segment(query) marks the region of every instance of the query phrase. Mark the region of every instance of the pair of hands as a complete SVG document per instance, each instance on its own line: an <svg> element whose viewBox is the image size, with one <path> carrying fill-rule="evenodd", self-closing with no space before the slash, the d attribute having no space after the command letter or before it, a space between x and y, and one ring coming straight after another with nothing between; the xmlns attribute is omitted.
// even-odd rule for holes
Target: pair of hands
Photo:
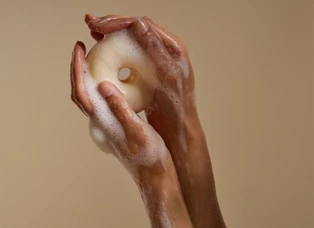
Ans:
<svg viewBox="0 0 314 228"><path fill-rule="evenodd" d="M120 149L118 158L124 162L128 162L123 158L133 157L145 151L149 157L149 151L158 149L166 151L157 151L159 155L167 153L171 161L171 157L167 148L172 142L183 143L182 135L184 135L183 123L190 119L197 118L194 94L194 76L192 68L184 42L170 33L150 19L146 17L137 18L133 17L119 16L112 15L104 17L97 17L90 15L86 15L85 21L91 32L92 37L97 41L101 40L107 34L124 29L129 29L133 32L134 36L137 41L150 57L156 67L160 86L156 89L153 103L148 106L145 111L148 123L144 121L134 112L121 92L112 84L108 82L102 82L98 87L99 92L107 102L112 113L122 125L126 138L112 142ZM83 83L83 67L86 61L86 52L85 45L81 42L77 42L72 53L71 71L72 99L75 104L88 116L93 116L93 106L86 95ZM160 157L153 166L147 167L138 167L146 172L159 173L166 172L165 167L162 162ZM164 145L164 141L166 146L161 146L156 148L156 145ZM124 164L128 166L131 164Z"/></svg>
<svg viewBox="0 0 314 228"><path fill-rule="evenodd" d="M102 82L98 87L98 91L108 104L111 114L115 116L123 132L123 137L116 137L110 142L115 150L114 154L129 171L139 188L153 227L170 227L165 220L165 216L163 212L167 211L171 227L194 228L216 227L226 228L220 209L216 193L214 177L205 135L198 117L195 100L194 81L194 74L184 42L170 33L150 19L146 17L139 18L113 15L104 17L97 17L90 15L86 15L85 21L91 31L92 37L97 41L103 39L107 34L124 29L130 29L133 33L135 38L145 52L149 55L157 70L159 85L154 94L154 101L146 108L145 112L148 122L143 121L132 109L123 94L112 84L108 82ZM86 50L83 42L77 42L74 48L71 65L72 100L87 116L95 117L94 109L85 92L83 81ZM140 163L144 160L151 162Z"/></svg>

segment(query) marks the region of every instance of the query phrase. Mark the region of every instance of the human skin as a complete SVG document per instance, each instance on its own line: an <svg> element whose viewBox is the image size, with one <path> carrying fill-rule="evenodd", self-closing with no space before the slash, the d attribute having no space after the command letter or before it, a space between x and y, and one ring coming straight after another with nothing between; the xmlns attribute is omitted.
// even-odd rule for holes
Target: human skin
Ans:
<svg viewBox="0 0 314 228"><path fill-rule="evenodd" d="M129 172L137 185L140 192L153 228L179 227L188 228L193 227L182 195L174 165L171 156L162 139L151 125L142 120L131 108L123 94L112 84L108 82L104 82L98 85L98 91L108 104L111 114L114 115L122 127L121 135L110 138L113 149L113 154L124 166ZM71 70L71 81L72 91L71 95L72 99L84 113L92 118L93 116L93 107L86 96L83 81L83 68L86 61L85 54L85 45L81 42L77 42L72 53ZM144 155L144 160L151 160L149 164L140 162ZM155 154L153 161L150 156L153 150ZM106 134L110 137L110 132Z"/></svg>
<svg viewBox="0 0 314 228"><path fill-rule="evenodd" d="M145 110L148 121L165 141L166 145L170 152L175 166L178 178L183 195L190 217L195 228L226 227L221 212L216 194L214 178L211 162L205 135L198 116L195 98L195 86L193 69L189 58L187 49L183 41L179 38L171 34L165 29L149 18L145 17L140 18L123 16L112 15L103 17L98 17L91 15L86 15L85 20L91 31L91 35L97 40L103 39L104 35L123 29L129 28L133 33L138 42L151 58L156 67L158 76L161 86L156 89L153 103Z"/></svg>

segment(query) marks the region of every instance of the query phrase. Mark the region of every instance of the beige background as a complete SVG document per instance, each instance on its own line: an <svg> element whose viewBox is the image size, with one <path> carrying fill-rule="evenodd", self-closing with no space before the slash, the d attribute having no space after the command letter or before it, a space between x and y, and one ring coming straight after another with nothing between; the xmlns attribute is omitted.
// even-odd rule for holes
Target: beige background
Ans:
<svg viewBox="0 0 314 228"><path fill-rule="evenodd" d="M243 228L280 228L313 227L313 146L313 108L313 20L309 17L314 13L312 1L181 1L161 0L157 1L131 0L112 1L100 0L56 0L52 1L32 0L1 0L0 7L1 21L0 53L1 65L0 88L1 115L0 130L0 228L54 228L149 227L140 197L135 186L123 168L111 157L99 152L90 140L87 129L87 120L70 101L69 66L73 44L78 39L84 41L89 49L93 42L83 21L84 13L90 12L99 15L115 14L148 15L187 42L196 75L198 108L211 151L219 198L224 216L228 227Z"/></svg>

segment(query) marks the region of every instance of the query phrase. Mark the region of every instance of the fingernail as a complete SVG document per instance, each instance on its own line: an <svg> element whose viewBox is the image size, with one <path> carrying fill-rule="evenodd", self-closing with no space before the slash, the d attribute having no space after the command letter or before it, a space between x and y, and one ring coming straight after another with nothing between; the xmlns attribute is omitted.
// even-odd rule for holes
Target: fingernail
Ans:
<svg viewBox="0 0 314 228"><path fill-rule="evenodd" d="M93 14L88 14L90 13L86 14L85 15L85 21L91 20L95 20L99 18L100 17L98 17Z"/></svg>
<svg viewBox="0 0 314 228"><path fill-rule="evenodd" d="M102 82L101 84L100 82L98 89L100 93L103 97L103 98L107 98L113 95L115 90L113 86L110 83L106 82Z"/></svg>
<svg viewBox="0 0 314 228"><path fill-rule="evenodd" d="M142 35L148 32L148 27L146 23L141 19L143 18L137 18L135 22L135 28L137 33L141 35Z"/></svg>
<svg viewBox="0 0 314 228"><path fill-rule="evenodd" d="M82 41L78 41L77 40L76 45L82 46L83 44L83 42Z"/></svg>
<svg viewBox="0 0 314 228"><path fill-rule="evenodd" d="M84 43L81 41L77 41L75 45L75 46L79 46L83 51L84 52L86 52L86 49Z"/></svg>
<svg viewBox="0 0 314 228"><path fill-rule="evenodd" d="M75 48L78 44L79 46L81 42L80 41L76 41L75 45L74 46Z"/></svg>

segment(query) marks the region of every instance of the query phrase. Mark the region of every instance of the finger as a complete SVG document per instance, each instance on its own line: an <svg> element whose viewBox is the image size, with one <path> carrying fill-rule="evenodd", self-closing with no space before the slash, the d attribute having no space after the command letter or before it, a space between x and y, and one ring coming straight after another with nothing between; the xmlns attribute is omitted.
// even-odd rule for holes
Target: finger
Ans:
<svg viewBox="0 0 314 228"><path fill-rule="evenodd" d="M100 18L100 17L90 14L85 14L85 18L84 19L86 23L90 23L88 22L94 20L99 20Z"/></svg>
<svg viewBox="0 0 314 228"><path fill-rule="evenodd" d="M83 81L84 72L83 71L83 65L85 62L85 54L86 50L85 49L85 45L81 42L77 42L74 48L72 62L72 75L71 73L72 81L72 97L75 102L84 113L84 114L91 115L92 113L92 105L89 100L85 92Z"/></svg>
<svg viewBox="0 0 314 228"><path fill-rule="evenodd" d="M104 35L97 32L91 31L91 36L97 41L99 41L103 39L104 37Z"/></svg>
<svg viewBox="0 0 314 228"><path fill-rule="evenodd" d="M160 61L161 58L158 57L162 55L162 57L168 59L172 57L167 53L167 51L159 35L151 24L149 24L147 19L145 18L137 18L132 25L131 29L135 36L135 37L144 50L150 52L152 58L157 61Z"/></svg>
<svg viewBox="0 0 314 228"><path fill-rule="evenodd" d="M134 18L129 16L113 15L106 15L108 16L101 17L99 21L100 24L103 24L108 22L112 20L121 19L130 18Z"/></svg>
<svg viewBox="0 0 314 228"><path fill-rule="evenodd" d="M103 17L99 17L91 14L86 14L85 17L85 23L88 24L93 21L95 22L100 20L103 21L107 20L108 21L114 19L122 18L126 18L128 16L112 15L108 15Z"/></svg>
<svg viewBox="0 0 314 228"><path fill-rule="evenodd" d="M133 110L122 93L118 90L116 86L109 82L103 82L99 85L98 89L103 98L106 100L112 112L123 126L125 131L129 131L133 130L129 128L134 128L139 127L139 118L135 112Z"/></svg>
<svg viewBox="0 0 314 228"><path fill-rule="evenodd" d="M137 18L134 22L131 28L135 37L138 42L151 58L153 62L157 66L158 75L162 78L159 78L163 81L170 75L176 75L178 69L175 61L169 53L164 45L162 40L159 35L151 24L149 24L146 18Z"/></svg>
<svg viewBox="0 0 314 228"><path fill-rule="evenodd" d="M150 18L146 18L147 22L149 23L151 27L153 27L156 32L157 32L163 43L169 54L174 58L180 57L181 56L183 51L182 48L182 44L181 39L178 38L173 35L164 28L155 22Z"/></svg>
<svg viewBox="0 0 314 228"><path fill-rule="evenodd" d="M84 114L87 116L87 115L82 106L77 100L75 97L75 87L74 70L74 62L73 64L74 60L75 53L74 49L72 53L71 68L71 75L70 73L71 77L70 76L71 80L71 99L83 113Z"/></svg>
<svg viewBox="0 0 314 228"><path fill-rule="evenodd" d="M70 68L70 72L71 86L71 99L83 113L83 114L87 115L86 114L82 107L75 98L74 95L75 91L74 90L75 86L73 68L74 51L72 51L72 56Z"/></svg>
<svg viewBox="0 0 314 228"><path fill-rule="evenodd" d="M130 26L136 19L135 17L122 16L116 15L111 15L103 17L98 17L88 14L87 14L85 18L85 22L89 25L89 27L92 31L97 32L104 34L107 34L124 29ZM182 44L181 40L170 33L164 28L155 22L151 18L143 17L155 30L158 34L162 40L169 54L173 57L177 57L181 56L182 52L182 48L180 48Z"/></svg>
<svg viewBox="0 0 314 228"><path fill-rule="evenodd" d="M129 27L132 23L134 20L134 18L126 17L121 17L119 18L108 18L97 20L93 20L88 23L88 26L91 31L97 32L103 34L109 34L113 32L122 30Z"/></svg>

